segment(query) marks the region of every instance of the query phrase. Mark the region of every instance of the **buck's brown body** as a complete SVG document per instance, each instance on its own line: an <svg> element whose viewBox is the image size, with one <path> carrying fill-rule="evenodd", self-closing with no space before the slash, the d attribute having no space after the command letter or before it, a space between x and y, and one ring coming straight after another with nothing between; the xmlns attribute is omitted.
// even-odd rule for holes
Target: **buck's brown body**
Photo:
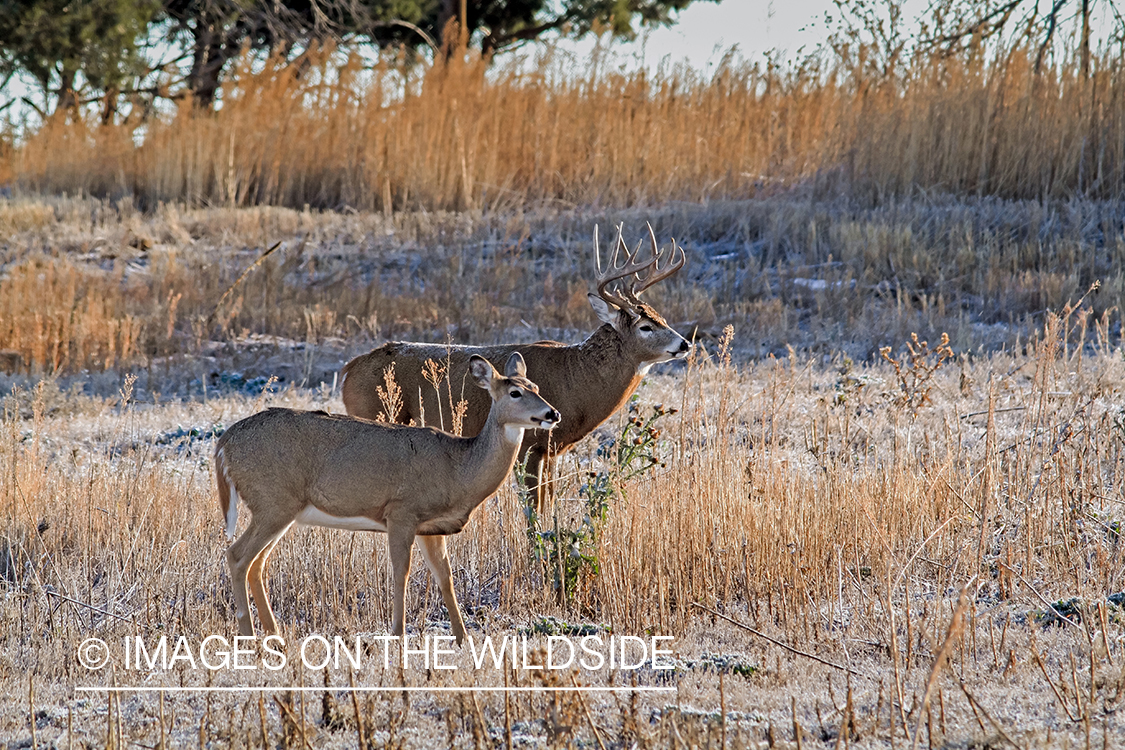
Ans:
<svg viewBox="0 0 1125 750"><path fill-rule="evenodd" d="M569 346L554 342L485 346L462 346L404 342L391 342L349 361L343 369L342 397L348 414L373 419L382 414L398 422L450 426L452 409L463 397L468 404L462 425L462 434L473 435L483 427L489 408L488 399L465 384L469 359L476 354L496 365L518 351L527 363L528 377L539 385L541 394L561 412L562 422L554 431L527 431L519 455L527 461L527 481L536 492L538 506L541 510L555 460L614 413L628 400L651 364L687 355L689 345L656 311L636 297L644 289L682 267L683 257L676 263L673 241L673 259L666 269L656 269L636 287L630 284L621 295L610 291L607 285L658 265L659 256L651 230L652 259L642 259L626 249L619 230L614 256L605 272L598 268L598 293L589 295L590 303L604 324L582 343ZM389 416L377 389L385 386L386 370L393 363L395 383L402 389L403 407L399 413ZM425 376L428 360L447 369L438 389ZM616 262L621 248L627 253L625 263Z"/></svg>

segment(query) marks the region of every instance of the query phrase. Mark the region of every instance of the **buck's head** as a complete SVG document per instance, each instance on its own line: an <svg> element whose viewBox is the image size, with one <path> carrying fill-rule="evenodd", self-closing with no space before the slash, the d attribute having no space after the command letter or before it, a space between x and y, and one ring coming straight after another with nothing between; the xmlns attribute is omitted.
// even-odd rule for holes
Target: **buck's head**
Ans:
<svg viewBox="0 0 1125 750"><path fill-rule="evenodd" d="M619 334L626 348L626 353L634 357L642 371L654 363L685 357L690 350L690 344L666 322L658 312L638 298L642 292L656 283L676 273L686 262L684 250L673 241L666 260L658 247L652 227L648 226L652 254L647 258L641 258L641 243L631 253L622 237L623 226L619 224L617 239L607 267L603 270L601 266L597 226L594 230L594 243L597 274L597 293L588 295L592 307L599 318Z"/></svg>
<svg viewBox="0 0 1125 750"><path fill-rule="evenodd" d="M498 410L499 424L505 427L535 429L551 429L562 419L559 412L539 395L539 387L526 378L526 363L519 352L513 352L508 359L503 376L485 359L477 355L471 356L469 364L469 373L478 386L488 391L493 401L493 408Z"/></svg>

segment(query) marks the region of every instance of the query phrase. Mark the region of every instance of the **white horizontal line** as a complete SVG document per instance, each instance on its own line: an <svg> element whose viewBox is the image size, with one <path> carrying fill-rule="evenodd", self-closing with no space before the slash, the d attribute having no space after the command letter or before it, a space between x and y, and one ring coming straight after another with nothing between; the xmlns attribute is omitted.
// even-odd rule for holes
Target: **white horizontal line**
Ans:
<svg viewBox="0 0 1125 750"><path fill-rule="evenodd" d="M486 692L495 693L544 692L665 692L676 691L676 687L640 686L634 687L450 687L390 686L385 687L363 686L352 687L348 686L315 687L239 686L184 687L178 686L122 686L118 687L86 686L78 686L74 689L79 692L102 692L111 693L134 692L197 692L201 693L216 692L413 692Z"/></svg>

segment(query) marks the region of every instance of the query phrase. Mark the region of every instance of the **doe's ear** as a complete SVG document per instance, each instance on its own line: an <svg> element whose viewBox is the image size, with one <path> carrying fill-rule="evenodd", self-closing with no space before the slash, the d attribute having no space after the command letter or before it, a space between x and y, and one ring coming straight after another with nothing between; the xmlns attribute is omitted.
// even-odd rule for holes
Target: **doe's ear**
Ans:
<svg viewBox="0 0 1125 750"><path fill-rule="evenodd" d="M469 364L469 373L478 386L486 390L490 389L493 379L499 375L489 361L477 355L473 355L470 359Z"/></svg>
<svg viewBox="0 0 1125 750"><path fill-rule="evenodd" d="M597 316L602 322L610 325L617 329L620 324L620 309L610 304L597 294L593 293L588 293L588 297L590 304Z"/></svg>
<svg viewBox="0 0 1125 750"><path fill-rule="evenodd" d="M518 351L512 353L507 361L505 369L505 374L507 378L517 377L526 378L526 365L524 359Z"/></svg>

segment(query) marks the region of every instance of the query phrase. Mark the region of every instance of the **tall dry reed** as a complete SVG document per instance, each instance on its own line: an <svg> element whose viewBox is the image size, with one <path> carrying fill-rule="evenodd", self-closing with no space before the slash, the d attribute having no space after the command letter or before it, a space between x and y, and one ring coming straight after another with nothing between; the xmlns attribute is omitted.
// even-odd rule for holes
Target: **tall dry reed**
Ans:
<svg viewBox="0 0 1125 750"><path fill-rule="evenodd" d="M255 68L245 62L225 84L219 112L198 112L183 103L174 114L110 125L50 121L15 148L0 150L0 174L26 191L133 195L148 205L167 200L210 205L289 205L381 210L503 208L541 201L618 206L738 198L804 184L829 195L847 193L875 200L922 191L1039 199L1075 196L1118 197L1125 188L1125 67L1117 56L1102 56L1087 80L1070 61L1034 74L1034 50L1018 48L988 54L977 51L954 55L920 53L900 70L874 70L863 54L813 57L798 65L753 64L730 57L710 78L683 66L653 72L616 69L597 56L583 65L545 54L536 66L500 62L490 68L476 57L417 71L387 57L372 68L334 51L309 54L299 66L272 59Z"/></svg>

